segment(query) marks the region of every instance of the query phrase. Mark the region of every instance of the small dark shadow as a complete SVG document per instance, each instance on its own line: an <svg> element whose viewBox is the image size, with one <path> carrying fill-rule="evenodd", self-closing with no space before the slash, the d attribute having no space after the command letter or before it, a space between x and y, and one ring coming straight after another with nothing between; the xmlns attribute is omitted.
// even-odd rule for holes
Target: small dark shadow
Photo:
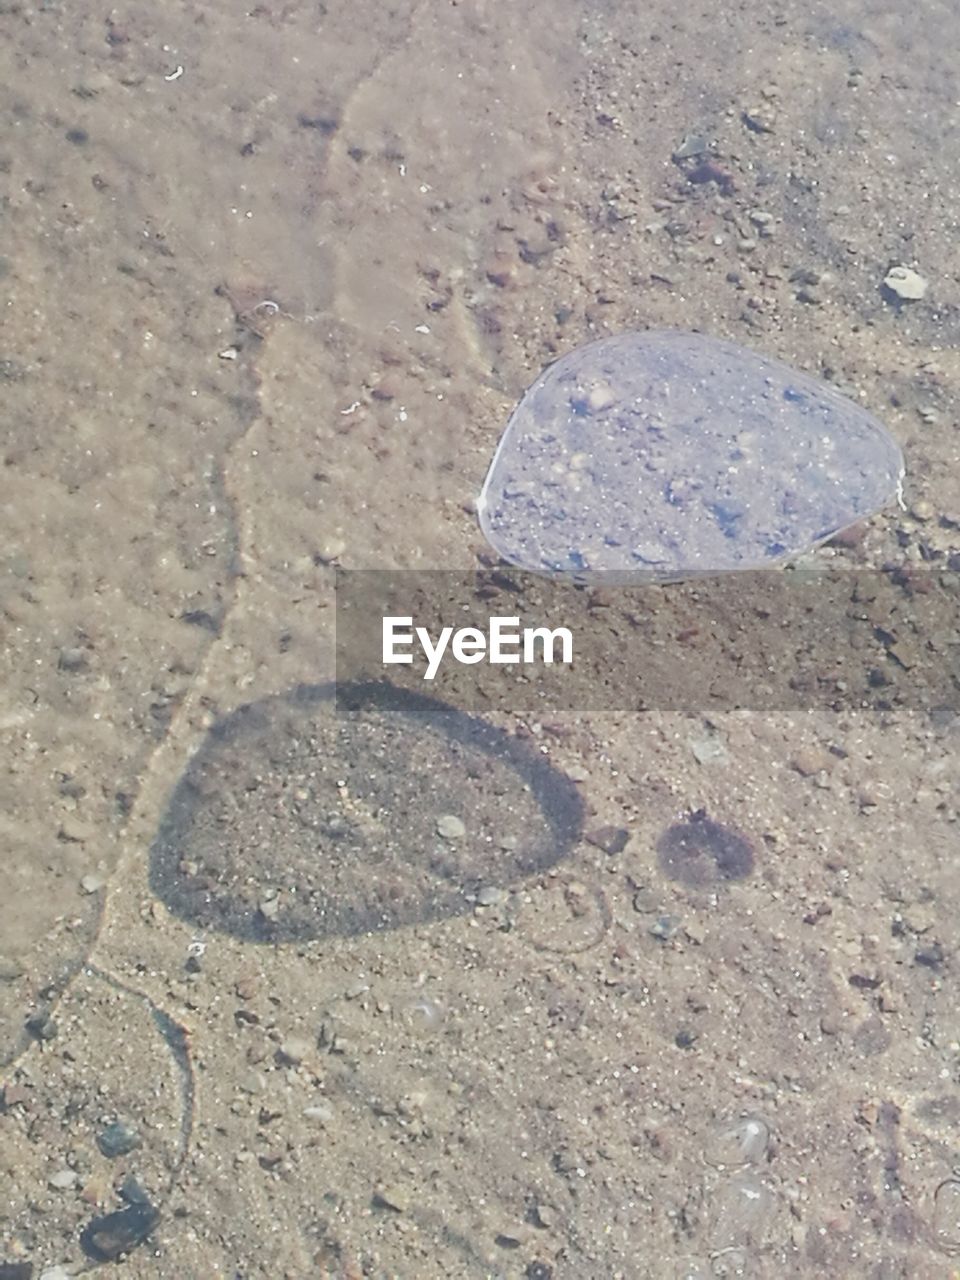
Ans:
<svg viewBox="0 0 960 1280"><path fill-rule="evenodd" d="M456 915L470 909L472 893L483 886L504 886L550 867L567 855L580 838L584 808L574 784L524 743L492 725L431 698L372 682L298 687L286 694L243 707L216 724L178 782L167 804L150 856L150 886L174 914L203 928L218 929L252 941L289 941L390 929Z"/></svg>
<svg viewBox="0 0 960 1280"><path fill-rule="evenodd" d="M656 848L660 868L668 878L691 887L709 887L726 881L745 879L753 872L755 859L752 845L741 833L707 817L704 810L698 810L682 821L671 825L660 836Z"/></svg>

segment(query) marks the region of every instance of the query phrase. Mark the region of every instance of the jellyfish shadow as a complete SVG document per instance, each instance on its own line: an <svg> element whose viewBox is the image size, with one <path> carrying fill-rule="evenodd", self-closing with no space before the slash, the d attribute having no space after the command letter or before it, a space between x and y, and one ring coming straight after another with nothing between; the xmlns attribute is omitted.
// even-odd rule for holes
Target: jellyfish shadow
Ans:
<svg viewBox="0 0 960 1280"><path fill-rule="evenodd" d="M280 942L353 935L440 920L470 910L480 886L505 887L560 862L580 840L584 806L573 783L527 744L494 725L427 696L373 681L299 686L283 694L243 706L215 724L170 794L150 851L149 885L173 914L199 928L222 931L252 942Z"/></svg>

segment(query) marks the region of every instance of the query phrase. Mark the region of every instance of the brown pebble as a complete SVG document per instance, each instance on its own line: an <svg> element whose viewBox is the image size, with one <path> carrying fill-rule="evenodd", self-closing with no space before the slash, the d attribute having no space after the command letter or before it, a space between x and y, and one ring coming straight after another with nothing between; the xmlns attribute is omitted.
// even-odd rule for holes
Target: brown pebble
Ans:
<svg viewBox="0 0 960 1280"><path fill-rule="evenodd" d="M796 751L790 761L791 767L803 777L807 777L830 771L836 759L827 751L820 748L813 747L811 748L801 748Z"/></svg>
<svg viewBox="0 0 960 1280"><path fill-rule="evenodd" d="M586 833L585 839L591 844L611 856L621 853L629 840L629 832L623 828L607 825Z"/></svg>
<svg viewBox="0 0 960 1280"><path fill-rule="evenodd" d="M8 1084L0 1094L0 1112L8 1111L17 1105L26 1107L29 1103L31 1095L30 1090L22 1084Z"/></svg>
<svg viewBox="0 0 960 1280"><path fill-rule="evenodd" d="M867 522L861 521L835 534L828 542L829 546L851 549L858 547L864 540L869 526Z"/></svg>
<svg viewBox="0 0 960 1280"><path fill-rule="evenodd" d="M250 1001L254 999L258 993L259 984L256 978L250 974L239 978L235 985L235 992L238 998L245 1001Z"/></svg>

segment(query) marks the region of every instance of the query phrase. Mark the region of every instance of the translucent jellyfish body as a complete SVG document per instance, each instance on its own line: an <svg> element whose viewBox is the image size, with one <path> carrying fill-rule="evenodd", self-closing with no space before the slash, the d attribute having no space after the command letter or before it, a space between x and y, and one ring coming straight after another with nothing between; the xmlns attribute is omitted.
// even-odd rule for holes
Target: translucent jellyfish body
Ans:
<svg viewBox="0 0 960 1280"><path fill-rule="evenodd" d="M637 579L768 567L798 555L883 507L900 492L904 460L895 439L870 414L826 385L779 362L714 339L679 331L628 332L577 348L547 368L528 389L509 420L478 500L478 516L485 536L502 558L526 570L576 574L611 573Z"/></svg>

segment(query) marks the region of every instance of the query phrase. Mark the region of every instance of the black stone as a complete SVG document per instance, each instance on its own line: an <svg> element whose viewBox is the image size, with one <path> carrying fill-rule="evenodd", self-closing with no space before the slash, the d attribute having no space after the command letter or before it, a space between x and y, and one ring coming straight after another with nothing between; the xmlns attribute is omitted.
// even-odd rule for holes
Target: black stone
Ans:
<svg viewBox="0 0 960 1280"><path fill-rule="evenodd" d="M80 1242L85 1254L97 1261L110 1261L140 1245L150 1234L160 1217L159 1210L152 1205L137 1203L116 1212L93 1219L81 1233Z"/></svg>

